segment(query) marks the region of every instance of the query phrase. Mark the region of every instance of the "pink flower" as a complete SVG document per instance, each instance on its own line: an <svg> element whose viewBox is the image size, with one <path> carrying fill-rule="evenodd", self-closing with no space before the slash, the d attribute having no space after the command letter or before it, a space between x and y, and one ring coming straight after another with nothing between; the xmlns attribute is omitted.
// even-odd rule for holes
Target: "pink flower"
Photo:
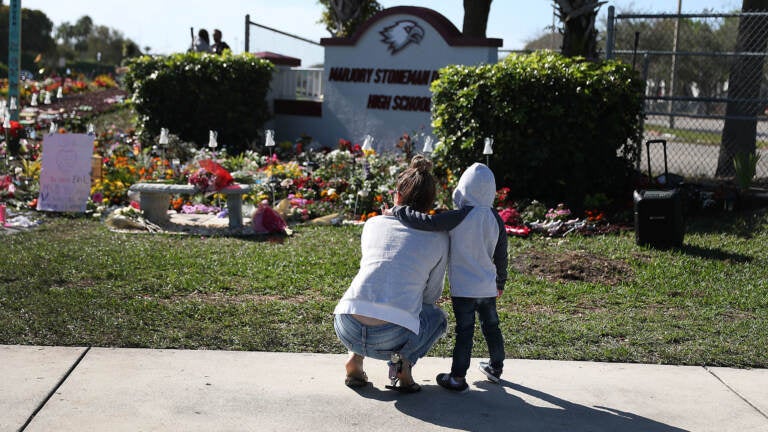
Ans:
<svg viewBox="0 0 768 432"><path fill-rule="evenodd" d="M498 212L505 225L520 225L522 221L521 222L521 217L519 213L515 208L507 207Z"/></svg>

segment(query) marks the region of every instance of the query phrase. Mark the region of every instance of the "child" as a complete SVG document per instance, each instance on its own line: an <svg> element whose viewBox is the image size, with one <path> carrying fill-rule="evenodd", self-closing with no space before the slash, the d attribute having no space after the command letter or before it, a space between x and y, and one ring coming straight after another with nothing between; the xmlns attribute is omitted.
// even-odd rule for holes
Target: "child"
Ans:
<svg viewBox="0 0 768 432"><path fill-rule="evenodd" d="M503 222L493 207L496 190L494 174L486 165L475 163L463 173L453 194L454 203L457 209L432 216L417 212L408 207L394 206L391 213L407 226L419 229L433 231L448 230L450 237L450 248L448 270L453 309L456 320L456 338L453 354L451 373L440 373L436 379L440 386L456 392L467 392L468 388L465 377L470 364L473 342L475 311L479 316L482 332L488 346L490 361L480 363L479 368L491 381L499 383L505 357L503 336L499 327L499 320L496 308L496 298L502 294L507 277L507 239Z"/></svg>

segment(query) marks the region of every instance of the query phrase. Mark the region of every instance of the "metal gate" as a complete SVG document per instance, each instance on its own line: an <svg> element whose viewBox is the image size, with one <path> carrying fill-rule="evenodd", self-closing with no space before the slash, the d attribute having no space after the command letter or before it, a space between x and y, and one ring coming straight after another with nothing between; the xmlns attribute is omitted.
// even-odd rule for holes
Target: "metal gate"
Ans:
<svg viewBox="0 0 768 432"><path fill-rule="evenodd" d="M641 74L646 83L644 135L646 139L667 138L670 171L691 178L715 178L726 122L735 120L755 123L756 151L758 156L756 180L762 182L768 180L768 98L766 90L766 61L765 42L768 38L768 12L731 14L616 14L613 5L608 10L606 45L606 57L619 59L634 66ZM747 96L736 96L732 85L729 93L729 79L735 72L758 89ZM761 50L741 50L737 41L749 47L749 40L763 45ZM727 109L729 103L739 105L751 115L735 114ZM662 167L662 155L652 150L651 159L656 167ZM739 31L744 32L741 39L737 38Z"/></svg>

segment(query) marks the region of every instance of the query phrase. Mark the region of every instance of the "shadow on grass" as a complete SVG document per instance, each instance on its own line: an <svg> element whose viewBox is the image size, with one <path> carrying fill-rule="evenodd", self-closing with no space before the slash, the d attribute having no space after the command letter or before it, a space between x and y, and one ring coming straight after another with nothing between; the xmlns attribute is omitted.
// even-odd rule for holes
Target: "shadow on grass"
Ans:
<svg viewBox="0 0 768 432"><path fill-rule="evenodd" d="M760 231L764 225L768 224L768 208L762 208L755 210L747 211L725 212L710 215L698 216L694 217L687 225L687 233L694 234L704 234L721 233L734 235L741 238L750 239L754 237L755 232Z"/></svg>
<svg viewBox="0 0 768 432"><path fill-rule="evenodd" d="M753 257L747 255L725 251L718 248L707 248L688 244L684 244L679 250L684 254L711 260L727 261L739 263L747 263L752 261Z"/></svg>

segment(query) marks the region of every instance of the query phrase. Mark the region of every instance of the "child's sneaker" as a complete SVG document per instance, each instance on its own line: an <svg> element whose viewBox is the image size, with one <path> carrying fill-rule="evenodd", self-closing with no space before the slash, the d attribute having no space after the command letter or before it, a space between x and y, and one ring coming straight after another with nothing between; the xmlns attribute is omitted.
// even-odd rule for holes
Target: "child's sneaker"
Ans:
<svg viewBox="0 0 768 432"><path fill-rule="evenodd" d="M500 377L502 373L502 369L498 369L493 367L487 362L480 362L479 367L480 371L491 381L495 383L500 383Z"/></svg>
<svg viewBox="0 0 768 432"><path fill-rule="evenodd" d="M436 380L439 385L449 390L459 393L464 393L469 391L469 387L465 380L461 382L456 381L451 377L449 373L441 373L437 375Z"/></svg>

